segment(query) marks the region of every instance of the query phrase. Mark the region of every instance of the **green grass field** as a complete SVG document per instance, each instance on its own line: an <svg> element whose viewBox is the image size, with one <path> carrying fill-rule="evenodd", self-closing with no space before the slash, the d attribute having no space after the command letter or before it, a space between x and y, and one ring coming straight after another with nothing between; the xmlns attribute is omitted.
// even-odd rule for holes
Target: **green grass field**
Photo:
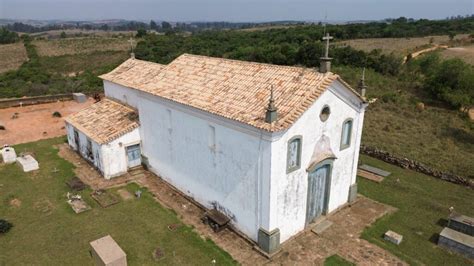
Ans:
<svg viewBox="0 0 474 266"><path fill-rule="evenodd" d="M472 217L474 213L474 191L462 186L443 181L408 170L397 167L366 156L361 156L361 162L392 172L393 173L380 184L358 177L359 192L363 195L375 200L399 208L395 213L383 217L363 232L362 237L393 253L409 263L417 265L423 264L428 265L472 265L472 260L471 262L458 255L446 251L437 246L437 237L445 225L449 210L452 205L456 211ZM382 236L388 229L403 235L403 241L399 246L383 241Z"/></svg>
<svg viewBox="0 0 474 266"><path fill-rule="evenodd" d="M140 199L133 199L121 202L108 208L101 208L90 196L91 190L86 190L81 193L86 202L92 206L92 210L76 215L66 202L67 187L65 181L73 176L73 165L58 156L57 151L52 145L64 142L63 137L16 146L17 152L28 151L34 152L41 169L35 173L23 173L17 165L0 165L0 218L9 220L15 225L6 235L0 235L0 265L94 265L89 253L89 242L106 235L110 234L127 254L129 265L150 265L154 264L171 265L210 265L215 258L217 265L231 265L235 263L231 257L209 240L204 240L188 226L182 226L173 232L167 229L168 224L181 224L174 212L162 207L153 199L151 194L145 191ZM159 247L164 251L164 257L157 262L152 258L152 252ZM126 187L132 193L139 188L133 184ZM13 199L16 206L11 205ZM109 192L115 193L115 189Z"/></svg>

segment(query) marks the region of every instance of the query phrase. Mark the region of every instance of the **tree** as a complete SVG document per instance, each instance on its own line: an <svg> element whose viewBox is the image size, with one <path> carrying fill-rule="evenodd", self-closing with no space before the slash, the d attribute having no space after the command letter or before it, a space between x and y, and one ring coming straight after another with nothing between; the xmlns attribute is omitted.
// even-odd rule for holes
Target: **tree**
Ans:
<svg viewBox="0 0 474 266"><path fill-rule="evenodd" d="M158 26L156 22L152 20L150 22L150 29L154 30L158 30Z"/></svg>
<svg viewBox="0 0 474 266"><path fill-rule="evenodd" d="M474 84L474 68L468 64L459 59L449 59L434 65L429 66L435 70L429 72L425 84L425 89L433 95L437 99L445 102L454 108L474 106L474 89L471 84Z"/></svg>
<svg viewBox="0 0 474 266"><path fill-rule="evenodd" d="M172 25L168 22L164 21L162 23L162 28L164 31L168 31L172 29Z"/></svg>
<svg viewBox="0 0 474 266"><path fill-rule="evenodd" d="M456 35L456 33L454 32L449 32L448 34L450 41L453 41Z"/></svg>
<svg viewBox="0 0 474 266"><path fill-rule="evenodd" d="M145 29L141 28L137 30L136 38L141 38L147 35L147 31Z"/></svg>
<svg viewBox="0 0 474 266"><path fill-rule="evenodd" d="M63 30L60 35L60 39L61 38L63 39L67 37L67 35Z"/></svg>
<svg viewBox="0 0 474 266"><path fill-rule="evenodd" d="M109 30L109 28L108 24L104 24L100 26L100 30L107 31Z"/></svg>
<svg viewBox="0 0 474 266"><path fill-rule="evenodd" d="M19 37L17 33L15 32L9 31L8 29L1 27L0 30L0 44L4 44L13 43L19 40Z"/></svg>

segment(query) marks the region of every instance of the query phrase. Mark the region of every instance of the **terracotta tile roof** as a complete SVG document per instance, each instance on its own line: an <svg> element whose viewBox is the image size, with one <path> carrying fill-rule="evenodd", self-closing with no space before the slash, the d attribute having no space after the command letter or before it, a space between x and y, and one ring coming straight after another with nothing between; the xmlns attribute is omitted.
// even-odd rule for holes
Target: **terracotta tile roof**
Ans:
<svg viewBox="0 0 474 266"><path fill-rule="evenodd" d="M65 118L65 121L73 126L90 138L99 144L107 143L139 127L138 119L136 111L132 108L121 104L107 98Z"/></svg>
<svg viewBox="0 0 474 266"><path fill-rule="evenodd" d="M309 68L274 65L186 54L183 54L166 66L134 59L129 59L116 69L109 73L101 76L100 78L125 86L144 91L166 99L196 108L268 131L279 131L289 128L339 76L333 73L323 74ZM266 108L268 104L270 88L273 84L275 104L278 109L278 120L270 125L264 121Z"/></svg>
<svg viewBox="0 0 474 266"><path fill-rule="evenodd" d="M129 87L133 88L137 88L144 84L148 84L154 80L166 65L162 65L157 63L151 62L135 59L129 59L110 72L100 76L101 79L107 80Z"/></svg>

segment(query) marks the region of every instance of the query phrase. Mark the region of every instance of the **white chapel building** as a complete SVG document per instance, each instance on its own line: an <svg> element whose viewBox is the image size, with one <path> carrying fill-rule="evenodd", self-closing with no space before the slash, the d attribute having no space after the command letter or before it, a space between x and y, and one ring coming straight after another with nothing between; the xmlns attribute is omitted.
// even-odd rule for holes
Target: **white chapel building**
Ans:
<svg viewBox="0 0 474 266"><path fill-rule="evenodd" d="M217 209L231 218L233 226L253 240L266 252L273 253L281 243L308 227L315 221L354 200L357 193L356 174L366 101L361 95L330 70L329 61L324 61L320 72L309 68L275 65L183 54L167 65L163 65L131 58L109 73L101 76L104 82L105 99L66 118L66 125L69 145L89 161L108 179L124 174L129 169L142 164L181 191L206 207Z"/></svg>

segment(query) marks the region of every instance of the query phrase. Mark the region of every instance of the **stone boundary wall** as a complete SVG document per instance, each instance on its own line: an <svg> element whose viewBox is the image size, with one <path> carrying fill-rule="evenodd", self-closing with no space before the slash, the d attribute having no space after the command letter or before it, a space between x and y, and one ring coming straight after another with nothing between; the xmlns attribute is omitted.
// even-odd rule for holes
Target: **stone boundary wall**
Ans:
<svg viewBox="0 0 474 266"><path fill-rule="evenodd" d="M22 106L31 105L61 101L68 101L73 99L73 98L72 94L58 94L56 95L37 96L33 97L16 98L4 99L0 99L0 109L14 107Z"/></svg>
<svg viewBox="0 0 474 266"><path fill-rule="evenodd" d="M361 153L369 156L403 168L412 170L444 180L449 182L466 186L474 190L474 180L447 172L440 171L429 167L422 163L406 158L398 157L388 152L372 147L361 145L360 150Z"/></svg>

